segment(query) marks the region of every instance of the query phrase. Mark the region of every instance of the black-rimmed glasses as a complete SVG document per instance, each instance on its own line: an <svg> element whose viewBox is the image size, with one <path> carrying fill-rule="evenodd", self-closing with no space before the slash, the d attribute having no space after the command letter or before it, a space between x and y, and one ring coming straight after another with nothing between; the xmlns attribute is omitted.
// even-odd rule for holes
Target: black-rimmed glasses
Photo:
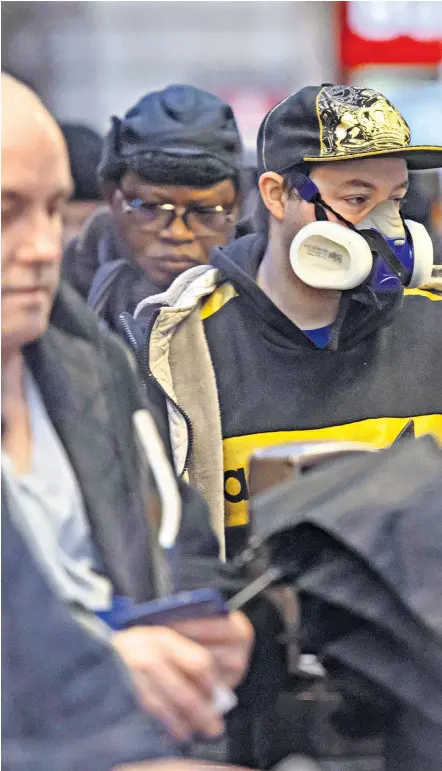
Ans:
<svg viewBox="0 0 442 771"><path fill-rule="evenodd" d="M125 198L124 193L120 189L122 208L123 212L133 215L140 227L146 230L153 231L167 230L177 217L181 218L188 229L197 236L201 236L224 232L233 220L233 202L229 208L220 205L210 206L202 206L194 204L187 207L179 206L169 203L150 203L137 198L129 200Z"/></svg>

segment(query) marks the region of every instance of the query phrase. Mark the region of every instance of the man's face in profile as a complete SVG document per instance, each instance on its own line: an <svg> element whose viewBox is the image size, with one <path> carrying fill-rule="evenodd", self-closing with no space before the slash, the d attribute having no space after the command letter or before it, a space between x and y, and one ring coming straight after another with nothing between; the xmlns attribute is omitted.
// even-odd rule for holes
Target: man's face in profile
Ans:
<svg viewBox="0 0 442 771"><path fill-rule="evenodd" d="M56 125L42 107L38 109L30 100L28 117L25 104L20 103L21 93L8 99L8 89L4 89L2 124L2 237L1 251L2 271L1 283L2 297L2 349L14 350L38 338L46 329L59 279L61 250L62 209L71 190L71 180L67 155L62 137Z"/></svg>

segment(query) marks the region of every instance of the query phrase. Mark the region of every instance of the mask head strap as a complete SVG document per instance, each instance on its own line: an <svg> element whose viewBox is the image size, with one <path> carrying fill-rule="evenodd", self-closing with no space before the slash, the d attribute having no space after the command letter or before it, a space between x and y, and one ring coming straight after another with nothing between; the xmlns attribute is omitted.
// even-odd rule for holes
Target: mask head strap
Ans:
<svg viewBox="0 0 442 771"><path fill-rule="evenodd" d="M292 188L296 189L296 190L303 200L310 202L315 202L319 195L319 191L316 185L309 177L302 173L297 171L292 171L290 174L290 180Z"/></svg>
<svg viewBox="0 0 442 771"><path fill-rule="evenodd" d="M333 210L329 205L325 203L321 197L319 190L315 184L309 177L302 173L297 171L290 172L290 181L292 186L304 201L315 204L315 214L317 221L326 221L328 218L325 210L328 210L334 214L340 222L354 230L357 229L344 218Z"/></svg>
<svg viewBox="0 0 442 771"><path fill-rule="evenodd" d="M359 232L365 239L369 245L372 252L377 254L384 259L392 273L398 277L403 285L407 284L410 278L410 272L402 263L398 258L380 233L374 230L361 230Z"/></svg>

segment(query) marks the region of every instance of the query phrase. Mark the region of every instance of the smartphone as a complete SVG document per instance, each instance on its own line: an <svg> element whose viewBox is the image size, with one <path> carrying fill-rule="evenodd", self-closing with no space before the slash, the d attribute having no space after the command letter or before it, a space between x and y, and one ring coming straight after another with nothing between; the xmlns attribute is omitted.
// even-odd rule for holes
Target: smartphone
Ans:
<svg viewBox="0 0 442 771"><path fill-rule="evenodd" d="M193 619L224 616L229 613L228 607L219 590L215 588L205 588L196 590L181 592L170 596L139 604L132 601L127 601L114 611L114 623L117 628L123 629L135 626L158 625L169 625L175 622Z"/></svg>

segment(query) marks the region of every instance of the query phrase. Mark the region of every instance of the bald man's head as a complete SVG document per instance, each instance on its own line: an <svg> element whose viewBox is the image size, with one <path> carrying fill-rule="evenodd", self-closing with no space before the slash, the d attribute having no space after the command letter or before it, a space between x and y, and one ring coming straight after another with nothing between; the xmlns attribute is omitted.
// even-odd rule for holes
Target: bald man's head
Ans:
<svg viewBox="0 0 442 771"><path fill-rule="evenodd" d="M2 73L1 78L2 102L2 146L7 147L12 139L15 143L26 141L31 132L35 137L39 134L52 140L62 154L67 152L63 136L58 124L37 95L27 86L8 74Z"/></svg>
<svg viewBox="0 0 442 771"><path fill-rule="evenodd" d="M61 250L62 208L71 193L72 184L66 147L62 134L56 122L37 96L27 87L10 76L2 74L2 338L2 352L8 353L39 337L46 329L55 292L58 284Z"/></svg>

